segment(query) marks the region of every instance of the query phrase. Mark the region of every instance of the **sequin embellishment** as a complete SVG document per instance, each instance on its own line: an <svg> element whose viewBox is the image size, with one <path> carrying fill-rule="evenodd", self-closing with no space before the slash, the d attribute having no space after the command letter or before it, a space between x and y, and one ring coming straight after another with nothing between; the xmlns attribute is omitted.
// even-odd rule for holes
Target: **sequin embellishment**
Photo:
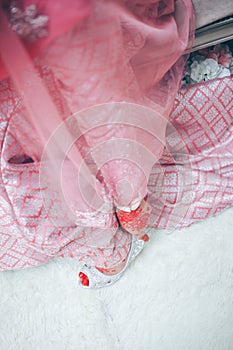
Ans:
<svg viewBox="0 0 233 350"><path fill-rule="evenodd" d="M13 30L18 34L20 38L28 42L34 42L44 37L48 36L48 26L49 20L48 16L41 15L38 12L37 6L35 4L31 4L25 7L24 8L18 0L12 0L7 10L8 18Z"/></svg>

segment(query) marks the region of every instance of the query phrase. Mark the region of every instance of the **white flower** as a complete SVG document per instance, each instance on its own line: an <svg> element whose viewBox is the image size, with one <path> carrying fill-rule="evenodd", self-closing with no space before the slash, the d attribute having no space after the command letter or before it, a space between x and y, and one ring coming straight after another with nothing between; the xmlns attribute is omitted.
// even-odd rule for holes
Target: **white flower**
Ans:
<svg viewBox="0 0 233 350"><path fill-rule="evenodd" d="M210 80L216 78L222 78L228 76L230 76L230 70L218 64L219 63L215 60L210 58L208 58L201 62L196 61L194 61L191 66L191 78L193 82L197 82L197 83Z"/></svg>

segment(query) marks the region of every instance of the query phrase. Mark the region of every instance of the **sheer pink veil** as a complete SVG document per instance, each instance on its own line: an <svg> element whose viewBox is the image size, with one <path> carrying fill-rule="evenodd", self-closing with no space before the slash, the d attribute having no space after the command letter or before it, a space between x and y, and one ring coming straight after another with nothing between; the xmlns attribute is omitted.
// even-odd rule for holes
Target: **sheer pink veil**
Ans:
<svg viewBox="0 0 233 350"><path fill-rule="evenodd" d="M25 130L21 131L23 144L27 152L33 153L34 159L41 162L41 185L49 187L45 197L56 194L65 205L61 207L67 214L67 220L81 226L105 227L109 225L109 214L114 206L127 207L141 201L148 193L147 185L152 167L158 162L166 145L166 133L168 120L179 85L185 61L183 54L191 45L194 33L192 4L190 0L136 1L84 1L60 1L58 6L52 1L33 1L25 0L25 4L36 3L41 12L50 18L50 36L34 44L23 44L7 24L7 20L2 10L0 20L0 51L4 67L0 72L8 71L21 97L25 110L25 118L32 128L36 141L35 148L30 135L25 140ZM48 68L52 73L60 88L61 102L64 106L62 113L49 94L34 65L33 57L36 63Z"/></svg>
<svg viewBox="0 0 233 350"><path fill-rule="evenodd" d="M96 186L97 182L91 173L77 147L72 145L79 136L76 123L76 132L75 137L72 133L72 129L69 123L64 122L63 117L52 100L28 53L19 39L9 26L5 15L2 10L0 13L0 40L1 58L19 93L24 107L22 117L25 118L21 125L17 125L17 132L24 147L27 153L34 157L34 161L40 162L41 186L47 186L46 195L43 195L46 207L47 196L51 197L51 193L55 191L56 195L62 203L62 207L60 210L64 211L62 217L66 219L70 225L72 221L80 224L87 224L95 211L96 222L96 226L106 226L106 216L101 211L101 218L96 214L96 210L100 211L104 203L96 192ZM79 174L78 179L82 185L82 194L78 185L78 180L68 185L67 178L62 179L62 166L67 155L69 162L73 166L67 171ZM26 129L34 134L32 138L26 132L23 128L25 125L25 119L27 125ZM65 195L68 193L71 197L68 204ZM36 141L35 145L31 144L32 139ZM82 200L83 194L88 200ZM17 64L15 59L17 56Z"/></svg>

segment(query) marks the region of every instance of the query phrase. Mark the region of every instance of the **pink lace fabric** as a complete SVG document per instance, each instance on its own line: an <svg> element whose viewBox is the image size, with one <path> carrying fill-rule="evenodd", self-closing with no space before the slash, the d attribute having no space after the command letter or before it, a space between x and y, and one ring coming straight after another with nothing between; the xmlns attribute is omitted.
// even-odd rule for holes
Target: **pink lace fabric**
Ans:
<svg viewBox="0 0 233 350"><path fill-rule="evenodd" d="M169 1L106 1L92 1L85 13L77 23L47 40L35 61L36 67L59 114L61 121L67 120L69 125L70 116L75 115L75 124L71 118L71 132L81 132L82 136L71 146L78 149L91 171L106 191L110 205L129 205L146 196L153 209L147 229L164 227L171 230L189 225L198 220L203 219L232 203L232 195L229 174L225 175L226 165L218 163L226 148L231 149L230 125L232 121L230 114L230 97L222 91L232 91L232 79L222 80L214 88L209 84L180 92L169 123L168 120L179 85L185 60L182 54L191 41L193 32L193 20L191 2L187 0ZM24 102L23 94L33 97L39 89L35 86L27 85L22 94L16 90L11 78L0 81L1 115L1 169L0 270L23 268L40 264L54 257L73 257L92 265L111 267L122 261L127 254L130 244L130 235L120 230L114 212L107 213L104 225L100 225L101 218L95 215L84 223L80 217L68 216L63 200L53 188L41 187L40 164L46 143L30 122L30 113ZM69 207L76 208L78 212L86 206L87 193L84 201L75 183L75 168L69 157L64 157L62 187ZM48 138L54 133L55 125L50 114L44 117ZM48 166L45 172L51 182L56 177L55 170ZM125 191L129 183L133 191ZM34 45L31 52L39 52ZM223 192L228 193L225 197L219 194ZM41 105L45 99L41 94ZM228 163L231 167L229 152ZM227 84L227 89L220 90ZM205 143L205 136L210 141Z"/></svg>

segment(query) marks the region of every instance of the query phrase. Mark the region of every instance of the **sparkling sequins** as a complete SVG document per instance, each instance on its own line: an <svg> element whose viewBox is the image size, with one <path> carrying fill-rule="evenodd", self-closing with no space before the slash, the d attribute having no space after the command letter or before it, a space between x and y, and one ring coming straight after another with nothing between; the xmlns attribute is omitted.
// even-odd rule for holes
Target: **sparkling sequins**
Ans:
<svg viewBox="0 0 233 350"><path fill-rule="evenodd" d="M143 240L140 240L133 236L132 235L132 240L131 247L126 264L122 271L120 273L113 275L106 275L98 271L95 267L91 266L84 265L78 275L80 279L80 283L85 287L96 288L100 288L104 287L108 285L111 285L119 280L122 276L128 266L137 256L142 250L143 249L145 244Z"/></svg>
<svg viewBox="0 0 233 350"><path fill-rule="evenodd" d="M29 5L24 8L19 1L15 0L10 2L10 6L7 10L9 22L11 23L12 28L19 36L21 38L26 41L30 42L34 42L38 40L47 36L48 34L48 25L49 19L47 16L41 15L38 12L37 7L34 3Z"/></svg>
<svg viewBox="0 0 233 350"><path fill-rule="evenodd" d="M123 228L132 234L135 235L141 239L145 240L143 241L148 241L149 237L144 236L146 235L141 235L141 231L146 227L150 217L151 209L150 205L144 200L143 200L140 205L136 210L128 212L122 211L117 208L116 211L119 221Z"/></svg>

